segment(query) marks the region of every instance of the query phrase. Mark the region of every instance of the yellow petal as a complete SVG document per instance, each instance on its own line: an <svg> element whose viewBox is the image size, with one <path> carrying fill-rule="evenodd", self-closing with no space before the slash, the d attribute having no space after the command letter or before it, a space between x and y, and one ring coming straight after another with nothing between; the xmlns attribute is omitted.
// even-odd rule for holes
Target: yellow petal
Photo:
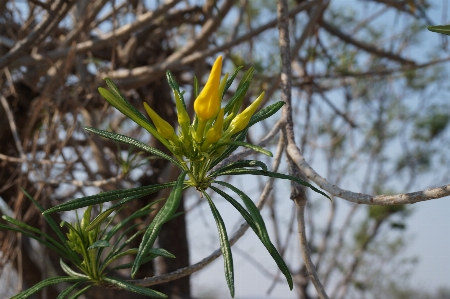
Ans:
<svg viewBox="0 0 450 299"><path fill-rule="evenodd" d="M214 63L209 77L203 89L197 98L194 103L194 109L198 117L204 120L208 120L216 116L220 109L219 87L220 83L220 79L222 64L222 56L219 56Z"/></svg>

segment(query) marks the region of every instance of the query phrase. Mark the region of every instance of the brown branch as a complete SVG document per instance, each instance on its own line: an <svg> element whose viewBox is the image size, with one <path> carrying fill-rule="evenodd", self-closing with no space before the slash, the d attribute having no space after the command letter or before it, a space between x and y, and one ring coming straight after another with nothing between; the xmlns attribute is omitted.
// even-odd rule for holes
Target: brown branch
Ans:
<svg viewBox="0 0 450 299"><path fill-rule="evenodd" d="M374 55L386 58L403 64L407 64L414 65L415 63L414 61L404 58L394 53L385 51L377 48L377 47L359 41L347 35L341 31L337 28L325 21L323 21L320 26L330 33L336 36L345 42L354 45L354 46Z"/></svg>
<svg viewBox="0 0 450 299"><path fill-rule="evenodd" d="M13 63L19 56L23 51L25 51L31 47L33 43L41 39L46 36L48 32L52 31L59 23L76 1L73 0L69 1L65 0L61 0L54 3L53 8L43 19L27 37L19 42L6 54L0 57L0 69L4 67Z"/></svg>
<svg viewBox="0 0 450 299"><path fill-rule="evenodd" d="M439 198L445 197L450 195L450 184L415 192L392 195L378 195L374 196L367 194L357 193L344 189L338 187L332 184L318 174L305 160L303 156L295 144L289 144L287 149L290 156L301 170L305 173L306 177L314 182L322 189L337 197L339 197L355 203L375 205L389 205L412 204L418 202Z"/></svg>
<svg viewBox="0 0 450 299"><path fill-rule="evenodd" d="M287 0L278 0L277 5L278 26L279 34L279 42L282 62L281 79L281 99L286 103L283 108L283 112L282 119L285 123L284 131L287 138L288 146L293 146L298 149L295 143L295 136L293 127L292 108L292 96L291 92L292 86L292 76L290 50L289 29L289 18L287 18L288 6ZM300 187L293 185L291 189L291 198L294 199L297 209L297 217L299 237L302 257L310 277L320 298L328 298L318 276L314 266L311 260L310 253L307 243L304 216L304 210L307 200L304 190ZM304 176L290 159L288 159L289 167L294 176ZM317 5L322 5L321 0Z"/></svg>

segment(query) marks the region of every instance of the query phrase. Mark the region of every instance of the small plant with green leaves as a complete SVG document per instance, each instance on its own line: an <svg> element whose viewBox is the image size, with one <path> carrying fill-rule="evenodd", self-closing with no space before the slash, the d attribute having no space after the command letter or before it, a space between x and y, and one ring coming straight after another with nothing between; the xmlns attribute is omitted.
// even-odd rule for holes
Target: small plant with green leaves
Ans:
<svg viewBox="0 0 450 299"><path fill-rule="evenodd" d="M176 182L172 182L123 190L118 190L72 200L49 209L43 214L70 210L114 200L124 203L164 189L173 187L172 193L144 234L130 274L134 278L141 264L145 261L155 242L162 225L172 218L179 204L183 189L194 187L208 203L215 219L219 235L221 251L224 257L225 275L231 296L234 297L234 276L232 255L224 223L220 214L207 191L208 187L231 203L241 214L269 252L286 278L291 290L293 285L289 269L270 240L262 217L254 202L241 190L216 178L230 175L234 176L247 174L287 179L309 187L318 193L325 194L308 183L295 177L269 171L263 162L256 160L243 160L224 165L219 164L239 147L247 147L265 155L272 156L271 152L244 141L250 127L276 113L285 103L280 101L256 112L264 96L264 92L248 107L240 112L244 98L253 76L254 69L250 68L243 76L235 93L223 108L221 104L224 97L241 68L237 69L231 77L227 74L221 79L222 59L220 55L213 65L210 76L200 93L197 78L194 78L193 91L196 97L194 104L195 115L192 120L187 112L184 95L170 71L167 72L168 83L173 92L178 119L178 132L145 103L143 105L152 123L127 101L112 80L105 78L109 89L99 88L100 94L112 105L160 141L173 155L168 155L137 140L127 136L89 127L84 128L88 131L113 140L131 145L148 153L168 160L180 168L181 174ZM218 185L227 188L242 199L244 206L227 193L218 188Z"/></svg>
<svg viewBox="0 0 450 299"><path fill-rule="evenodd" d="M74 223L62 221L60 226L67 228L68 232L64 235L63 231L56 224L50 216L46 215L45 219L60 240L58 241L47 234L35 228L5 215L2 217L9 225L0 225L0 229L15 231L32 238L61 255L60 266L67 276L60 276L49 278L16 295L12 299L27 298L42 289L51 285L62 283L70 283L72 284L59 294L58 299L71 298L77 298L94 285L101 285L123 289L151 297L158 298L166 298L166 295L157 291L135 285L119 279L107 276L108 272L120 269L130 268L132 263L124 264L111 268L111 263L125 256L137 254L138 248L127 248L131 241L143 233L143 229L126 239L127 232L132 228L136 228L139 224L129 226L129 222L149 214L152 210L151 206L158 202L156 201L133 213L127 218L112 226L113 217L109 217L113 213L117 213L123 207L120 202L103 211L100 207L100 213L92 220L92 206L88 206L81 219L77 218ZM141 262L146 263L159 256L171 258L176 258L164 249L151 248ZM41 212L45 211L42 207L34 198L24 191L27 196Z"/></svg>

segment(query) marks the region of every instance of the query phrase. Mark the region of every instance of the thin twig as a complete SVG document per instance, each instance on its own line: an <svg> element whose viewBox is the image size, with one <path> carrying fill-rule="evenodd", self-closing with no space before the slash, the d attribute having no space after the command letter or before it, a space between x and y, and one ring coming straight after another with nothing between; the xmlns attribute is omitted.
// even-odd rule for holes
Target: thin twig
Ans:
<svg viewBox="0 0 450 299"><path fill-rule="evenodd" d="M9 123L13 137L14 140L21 159L26 159L26 156L21 145L20 139L18 134L17 127L14 120L13 114L10 108L6 98L2 95L0 95L0 101L3 107Z"/></svg>

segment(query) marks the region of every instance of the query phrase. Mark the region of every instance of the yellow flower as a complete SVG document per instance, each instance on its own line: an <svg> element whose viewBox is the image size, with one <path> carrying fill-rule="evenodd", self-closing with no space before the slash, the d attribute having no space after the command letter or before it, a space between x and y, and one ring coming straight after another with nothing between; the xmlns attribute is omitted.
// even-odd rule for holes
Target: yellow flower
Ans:
<svg viewBox="0 0 450 299"><path fill-rule="evenodd" d="M179 140L178 139L176 135L173 127L166 121L161 118L154 110L149 107L147 103L144 102L143 104L146 111L149 116L154 124L158 132L165 138L172 141L176 144L177 144Z"/></svg>
<svg viewBox="0 0 450 299"><path fill-rule="evenodd" d="M203 89L200 93L194 103L194 109L198 117L203 120L206 121L216 116L220 109L219 87L220 83L220 79L222 64L222 56L219 56L214 63L209 77Z"/></svg>
<svg viewBox="0 0 450 299"><path fill-rule="evenodd" d="M234 118L231 122L229 126L224 135L226 136L230 136L243 130L248 124L251 118L260 104L266 92L262 92L260 96L249 106L241 113Z"/></svg>

